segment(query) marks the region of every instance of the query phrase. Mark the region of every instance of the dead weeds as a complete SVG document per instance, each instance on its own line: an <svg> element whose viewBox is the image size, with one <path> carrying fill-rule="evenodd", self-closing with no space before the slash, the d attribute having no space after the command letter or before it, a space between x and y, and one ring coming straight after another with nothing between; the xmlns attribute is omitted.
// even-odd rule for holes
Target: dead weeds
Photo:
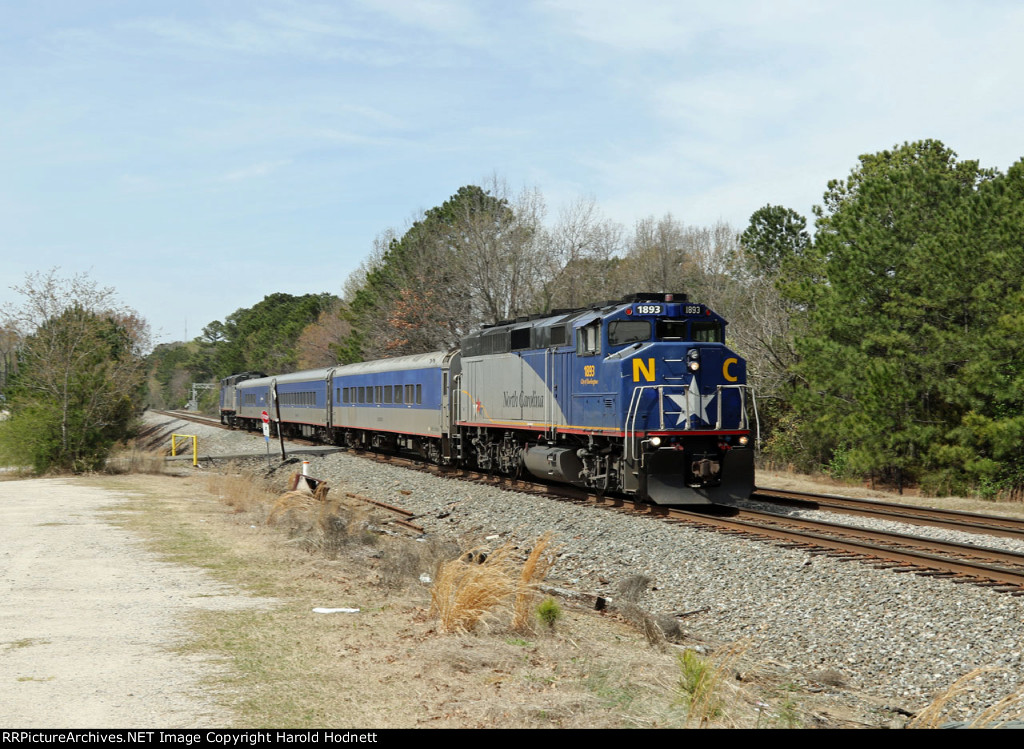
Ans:
<svg viewBox="0 0 1024 749"><path fill-rule="evenodd" d="M701 656L718 674L706 700L685 697L679 654L695 643L682 632L669 637L658 617L646 614L654 628L649 634L617 617L567 607L555 627L516 627L516 609L534 610L536 585L549 571L554 547L549 536L527 551L511 547L489 550L483 565L446 541L423 542L376 534L370 511L337 503L281 502L281 493L237 474L208 479L134 476L103 479L145 494L132 504L135 526L174 560L204 567L224 580L278 601L259 611L214 612L197 615L190 654L225 657L231 671L208 689L235 712L237 727L356 725L387 727L570 727L791 726L812 724L800 702L809 697L797 687L768 677L750 678L758 664L744 664L744 678L738 672L739 652L704 642ZM455 584L500 569L504 578L462 599ZM649 579L625 581L620 594L640 610ZM297 542L303 533L326 526L339 540L330 554L330 544ZM357 613L315 614L316 607L359 609ZM449 620L439 614L444 600L455 601ZM458 612L484 611L475 622ZM368 533L377 537L372 547L361 540ZM449 594L444 594L446 570L452 580Z"/></svg>

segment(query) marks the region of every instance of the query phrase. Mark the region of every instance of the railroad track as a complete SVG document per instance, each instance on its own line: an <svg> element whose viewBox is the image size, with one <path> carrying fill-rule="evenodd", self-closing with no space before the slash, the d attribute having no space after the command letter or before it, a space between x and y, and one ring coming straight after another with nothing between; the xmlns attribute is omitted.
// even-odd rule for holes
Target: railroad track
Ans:
<svg viewBox="0 0 1024 749"><path fill-rule="evenodd" d="M910 505L825 494L815 494L759 487L750 499L773 504L809 510L819 510L884 520L890 520L907 524L935 527L969 533L1020 539L1024 539L1024 520L983 514Z"/></svg>
<svg viewBox="0 0 1024 749"><path fill-rule="evenodd" d="M672 509L665 514L668 518L689 524L736 532L780 542L785 546L803 549L811 553L822 553L867 563L873 566L935 577L942 577L958 583L973 583L1016 595L1024 595L1024 554L972 544L959 543L918 536L815 520L811 520L743 509L728 517L718 517Z"/></svg>
<svg viewBox="0 0 1024 749"><path fill-rule="evenodd" d="M483 473L467 469L438 466L414 458L357 450L347 450L350 454L382 462L521 492L539 494L560 500L584 503L701 529L747 536L814 553L855 560L877 567L990 587L1014 595L1024 595L1024 554L973 544L955 543L915 535L878 530L749 509L713 507L706 513L637 503L628 498L609 496L601 497L581 489ZM804 509L822 510L985 535L1024 539L1024 520L852 498L759 488L751 499ZM170 416L221 427L219 420L187 412L158 412ZM412 514L393 506L385 507L388 511L411 518ZM349 496L376 504L374 500L355 495Z"/></svg>
<svg viewBox="0 0 1024 749"><path fill-rule="evenodd" d="M576 488L509 479L460 470L460 477L506 488L658 518L692 527L768 540L790 548L863 562L875 567L947 579L955 583L971 583L1014 595L1024 595L1024 554L980 545L951 542L903 533L876 530L826 521L797 518L749 509L715 507L703 512L641 504L621 497L600 497ZM956 513L970 516L975 522L969 526L974 533L986 533L987 528L997 527L999 536L1013 535L1015 520L968 513ZM955 526L949 520L945 526L963 530L966 520L962 517ZM913 508L917 517L927 520L927 508ZM803 501L816 496L804 494Z"/></svg>
<svg viewBox="0 0 1024 749"><path fill-rule="evenodd" d="M1024 554L980 545L951 542L909 534L877 530L818 520L811 520L749 509L715 507L703 512L641 504L622 497L603 497L575 488L493 476L460 469L444 472L431 465L429 470L513 490L544 495L573 502L593 504L634 514L650 516L693 527L769 540L784 546L862 562L897 572L911 572L926 576L946 578L955 583L969 583L992 588L1014 595L1024 595ZM987 528L996 528L998 533L988 535L1014 536L1014 525L1024 526L1013 519L968 513L952 513L961 519L947 521L943 527L963 530L969 524L973 533L987 533ZM929 508L915 508L913 515L927 525L939 524L928 517ZM804 494L801 499L806 502L819 495ZM891 510L885 519L893 519L895 514ZM935 509L935 515L949 512Z"/></svg>
<svg viewBox="0 0 1024 749"><path fill-rule="evenodd" d="M228 429L228 427L222 424L218 418L205 415L190 411L176 410L159 410L151 409L153 413L159 414L183 420L190 421L224 429Z"/></svg>

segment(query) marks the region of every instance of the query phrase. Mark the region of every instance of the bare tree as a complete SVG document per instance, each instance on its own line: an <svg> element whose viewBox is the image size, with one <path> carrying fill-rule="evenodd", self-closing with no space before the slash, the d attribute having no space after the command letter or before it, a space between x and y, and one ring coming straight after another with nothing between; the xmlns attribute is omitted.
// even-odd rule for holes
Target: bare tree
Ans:
<svg viewBox="0 0 1024 749"><path fill-rule="evenodd" d="M372 256L346 284L346 311L356 330L355 335L362 356L392 356L451 347L477 324L510 318L530 311L545 270L540 256L544 205L538 192L526 190L513 197L505 184L494 178L486 190L477 186L465 186L442 205L426 211L399 237L393 230L379 236Z"/></svg>
<svg viewBox="0 0 1024 749"><path fill-rule="evenodd" d="M338 362L338 346L351 332L351 325L341 317L341 303L339 302L320 312L317 320L307 326L299 337L296 346L297 364L300 370L331 366Z"/></svg>
<svg viewBox="0 0 1024 749"><path fill-rule="evenodd" d="M547 279L538 306L545 310L557 307L574 308L617 295L620 290L615 286L613 270L622 250L623 227L618 223L602 218L593 198L579 198L560 212L559 219L546 236L547 247L544 255Z"/></svg>
<svg viewBox="0 0 1024 749"><path fill-rule="evenodd" d="M0 326L0 393L15 370L16 364L16 351L21 338L15 329L4 326Z"/></svg>
<svg viewBox="0 0 1024 749"><path fill-rule="evenodd" d="M616 272L618 286L629 286L630 290L661 292L686 291L692 284L693 275L697 270L697 260L694 256L694 239L691 231L689 237L687 228L669 213L660 219L651 216L637 222L626 256Z"/></svg>
<svg viewBox="0 0 1024 749"><path fill-rule="evenodd" d="M451 233L452 256L457 262L464 291L474 302L474 317L480 321L492 323L528 312L543 278L544 266L543 260L542 225L545 209L543 198L538 191L525 189L513 197L507 183L493 176L484 191L457 206Z"/></svg>

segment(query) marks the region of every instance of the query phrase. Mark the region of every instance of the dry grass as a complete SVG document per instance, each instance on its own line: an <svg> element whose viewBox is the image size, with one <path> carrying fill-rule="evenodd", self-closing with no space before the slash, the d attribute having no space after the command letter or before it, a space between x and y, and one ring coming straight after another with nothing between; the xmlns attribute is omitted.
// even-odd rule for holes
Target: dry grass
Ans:
<svg viewBox="0 0 1024 749"><path fill-rule="evenodd" d="M371 531L373 518L370 508L362 503L347 499L330 499L328 484L321 484L313 494L301 490L282 493L274 488L272 483L241 472L230 471L211 475L207 483L208 489L236 512L250 514L257 522L285 528L294 543L308 552L324 554L329 559L335 559L343 548L354 543L370 545L376 543L376 534ZM295 486L295 475L289 484Z"/></svg>
<svg viewBox="0 0 1024 749"><path fill-rule="evenodd" d="M440 565L431 590L431 613L439 619L439 631L446 633L474 631L479 626L493 624L510 616L510 630L521 633L528 631L533 624L535 603L539 592L539 585L555 563L552 534L546 533L538 539L521 567L517 563L512 542L507 542L490 553L480 548L473 549Z"/></svg>
<svg viewBox="0 0 1024 749"><path fill-rule="evenodd" d="M989 674L1004 672L1008 669L989 666L974 669L961 677L940 694L908 724L908 728L936 728L955 719L951 715L955 710L957 700L975 690L975 682ZM1005 722L1024 718L1024 686L967 720L967 728L994 728Z"/></svg>
<svg viewBox="0 0 1024 749"><path fill-rule="evenodd" d="M207 489L237 513L257 513L262 519L278 494L267 484L257 480L251 476L234 470L211 474L207 481Z"/></svg>
<svg viewBox="0 0 1024 749"><path fill-rule="evenodd" d="M680 673L679 683L680 701L687 707L686 725L690 727L707 727L713 723L721 725L739 725L733 715L737 710L733 706L741 701L739 691L735 687L728 689L732 682L726 678L734 673L736 664L750 647L749 641L741 641L718 649L713 655L704 656L692 649L684 650L678 657Z"/></svg>
<svg viewBox="0 0 1024 749"><path fill-rule="evenodd" d="M378 576L380 587L387 592L398 591L402 590L408 586L430 567L425 565L423 557L415 545L401 540L383 544L379 555Z"/></svg>
<svg viewBox="0 0 1024 749"><path fill-rule="evenodd" d="M141 447L137 441L133 440L115 449L106 461L105 469L108 473L117 474L147 474L158 475L164 473L166 462L166 454L162 451Z"/></svg>
<svg viewBox="0 0 1024 749"><path fill-rule="evenodd" d="M431 614L439 619L438 630L444 633L469 632L481 625L494 621L516 591L516 573L511 544L507 543L483 558L483 549L474 549L459 557L441 564L431 590Z"/></svg>
<svg viewBox="0 0 1024 749"><path fill-rule="evenodd" d="M540 592L539 586L547 576L557 560L557 549L552 546L553 534L549 532L544 534L536 541L521 570L513 604L512 631L525 632L530 629L534 621L536 602Z"/></svg>
<svg viewBox="0 0 1024 749"><path fill-rule="evenodd" d="M731 678L744 647L716 648L710 656L701 656L712 672L703 681L718 698L693 698L682 687L681 669L672 646L650 648L617 617L596 615L568 607L555 630L537 636L510 633L518 591L525 582L538 582L553 547L537 542L526 556L507 544L480 563L468 561L450 541L415 542L402 538L385 538L374 548L347 540L338 561L325 560L285 536L290 517L313 525L329 514L324 505L296 499L281 502L280 489L268 490L260 480L206 476L174 480L164 477L104 478L111 485L153 486L154 500L131 502L133 523L148 529L171 559L202 566L224 579L275 599L275 605L259 611L209 612L197 620L197 640L188 651L226 655L232 668L216 689L238 713L237 726L307 727L337 723L397 727L633 727L730 726L755 727L760 716L752 690L770 688ZM506 571L493 607L484 606L486 593L456 599L454 610L483 610L477 623L456 617L443 627L435 604L442 604L443 570L452 570L469 580L487 566ZM358 539L367 531L367 509L339 507L344 539ZM359 608L359 614L318 615L310 612L314 606ZM402 585L433 569L437 586ZM204 483L231 508L209 501L200 488ZM436 637L437 631L472 631L473 635ZM274 512L275 527L262 522ZM638 597L646 585L637 580Z"/></svg>
<svg viewBox="0 0 1024 749"><path fill-rule="evenodd" d="M361 503L326 499L326 492L318 491L318 496L295 491L280 495L271 508L266 522L270 525L281 525L288 528L290 535L308 551L321 553L329 559L335 559L346 546L355 543L370 545L376 543L376 536L371 530L371 513L368 507Z"/></svg>

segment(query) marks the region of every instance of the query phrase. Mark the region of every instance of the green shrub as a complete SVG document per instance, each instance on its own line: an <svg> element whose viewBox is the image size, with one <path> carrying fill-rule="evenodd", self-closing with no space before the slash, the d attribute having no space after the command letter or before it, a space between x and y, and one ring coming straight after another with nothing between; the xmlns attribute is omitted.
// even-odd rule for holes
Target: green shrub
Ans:
<svg viewBox="0 0 1024 749"><path fill-rule="evenodd" d="M537 615L538 619L541 623L549 628L553 628L558 620L562 617L563 613L561 607L554 599L549 597L537 606Z"/></svg>

